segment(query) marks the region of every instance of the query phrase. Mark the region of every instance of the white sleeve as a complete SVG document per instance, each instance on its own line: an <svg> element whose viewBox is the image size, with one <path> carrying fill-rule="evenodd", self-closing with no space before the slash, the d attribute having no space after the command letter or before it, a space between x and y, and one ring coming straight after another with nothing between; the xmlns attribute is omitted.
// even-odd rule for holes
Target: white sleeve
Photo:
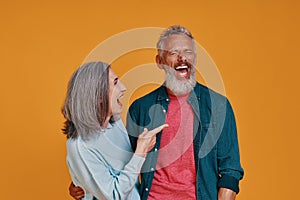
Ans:
<svg viewBox="0 0 300 200"><path fill-rule="evenodd" d="M70 139L67 142L68 155L67 156L67 161L70 171L73 180L75 184L83 188L85 192L93 195L98 199L111 199L113 200L126 199L129 194L132 190L137 180L138 175L145 160L145 158L137 156L134 154L127 164L125 164L124 168L117 173L102 157L100 153L89 148L81 141L77 139L74 140Z"/></svg>

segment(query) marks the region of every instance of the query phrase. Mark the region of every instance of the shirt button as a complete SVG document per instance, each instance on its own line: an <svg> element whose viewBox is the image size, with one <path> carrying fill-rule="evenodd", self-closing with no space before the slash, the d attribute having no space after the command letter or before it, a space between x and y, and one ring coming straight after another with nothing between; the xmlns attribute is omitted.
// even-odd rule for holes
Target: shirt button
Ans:
<svg viewBox="0 0 300 200"><path fill-rule="evenodd" d="M166 113L166 111L167 110L163 109L163 112Z"/></svg>
<svg viewBox="0 0 300 200"><path fill-rule="evenodd" d="M144 189L147 191L150 189L146 188Z"/></svg>
<svg viewBox="0 0 300 200"><path fill-rule="evenodd" d="M168 97L166 100L167 101L169 101Z"/></svg>
<svg viewBox="0 0 300 200"><path fill-rule="evenodd" d="M156 148L153 150L157 151L159 149Z"/></svg>
<svg viewBox="0 0 300 200"><path fill-rule="evenodd" d="M149 169L152 171L154 171L154 168Z"/></svg>

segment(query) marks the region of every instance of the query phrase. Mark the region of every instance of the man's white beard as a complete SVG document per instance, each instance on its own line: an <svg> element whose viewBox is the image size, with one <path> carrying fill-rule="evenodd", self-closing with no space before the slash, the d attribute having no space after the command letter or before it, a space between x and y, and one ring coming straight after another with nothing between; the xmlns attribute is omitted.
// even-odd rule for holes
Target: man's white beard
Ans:
<svg viewBox="0 0 300 200"><path fill-rule="evenodd" d="M164 66L165 74L165 80L166 86L173 94L177 96L181 96L187 94L191 91L192 91L196 84L196 81L195 70L192 66L191 71L190 78L188 79L182 80L178 80L176 77L176 70L171 67L167 66Z"/></svg>

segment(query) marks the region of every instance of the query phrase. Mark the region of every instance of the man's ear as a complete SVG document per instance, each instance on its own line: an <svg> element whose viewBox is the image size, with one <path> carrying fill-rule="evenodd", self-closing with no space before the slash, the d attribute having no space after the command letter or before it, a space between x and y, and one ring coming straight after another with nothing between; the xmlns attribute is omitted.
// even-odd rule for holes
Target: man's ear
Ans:
<svg viewBox="0 0 300 200"><path fill-rule="evenodd" d="M163 69L163 65L162 58L158 55L156 55L156 63L158 67L158 68Z"/></svg>

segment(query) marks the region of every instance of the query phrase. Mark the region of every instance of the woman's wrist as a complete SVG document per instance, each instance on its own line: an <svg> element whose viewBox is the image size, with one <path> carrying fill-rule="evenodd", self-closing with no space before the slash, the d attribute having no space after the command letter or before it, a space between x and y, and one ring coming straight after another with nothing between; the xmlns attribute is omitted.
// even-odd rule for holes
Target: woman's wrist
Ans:
<svg viewBox="0 0 300 200"><path fill-rule="evenodd" d="M140 151L136 150L135 153L135 155L142 157L144 157L145 158L147 154L147 153Z"/></svg>
<svg viewBox="0 0 300 200"><path fill-rule="evenodd" d="M147 154L145 153L135 153L136 156L137 154L137 156L145 158Z"/></svg>

